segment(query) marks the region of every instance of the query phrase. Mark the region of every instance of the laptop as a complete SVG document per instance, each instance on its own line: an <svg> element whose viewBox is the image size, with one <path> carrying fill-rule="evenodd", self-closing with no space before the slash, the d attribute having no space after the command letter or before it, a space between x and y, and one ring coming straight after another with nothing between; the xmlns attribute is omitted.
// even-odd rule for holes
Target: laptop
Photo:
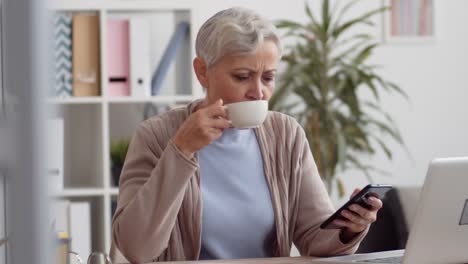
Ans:
<svg viewBox="0 0 468 264"><path fill-rule="evenodd" d="M332 262L337 264L342 263L394 263L413 264L468 263L468 156L458 158L451 158L435 159L430 163L427 174L421 193L416 213L405 250L386 251L367 254L359 254L322 259L318 260L323 263Z"/></svg>

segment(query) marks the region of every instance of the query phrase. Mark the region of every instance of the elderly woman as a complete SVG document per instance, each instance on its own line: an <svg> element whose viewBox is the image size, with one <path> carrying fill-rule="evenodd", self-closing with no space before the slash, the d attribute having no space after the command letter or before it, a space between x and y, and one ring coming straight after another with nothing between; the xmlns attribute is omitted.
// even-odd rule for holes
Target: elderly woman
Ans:
<svg viewBox="0 0 468 264"><path fill-rule="evenodd" d="M281 45L273 24L249 9L231 8L218 13L205 22L198 33L196 41L196 57L193 62L193 68L199 81L206 91L205 98L146 120L138 127L129 148L121 178L118 207L114 216L112 229L114 243L127 259L136 263L155 261L270 257L289 256L292 244L296 245L302 255L315 256L328 256L354 253L368 227L376 218L376 214L382 203L377 199L370 199L372 210L357 206L344 214L345 220L335 222L343 228L339 230L320 230L319 225L335 211L320 178L303 129L293 118L271 111L262 125L253 129L238 129L232 128L223 104L253 100L268 100L274 90L277 68L281 55Z"/></svg>

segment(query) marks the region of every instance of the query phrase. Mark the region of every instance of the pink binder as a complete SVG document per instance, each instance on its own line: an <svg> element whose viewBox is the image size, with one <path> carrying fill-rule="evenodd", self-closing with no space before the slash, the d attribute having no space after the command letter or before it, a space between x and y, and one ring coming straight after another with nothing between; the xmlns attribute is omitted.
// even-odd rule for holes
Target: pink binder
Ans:
<svg viewBox="0 0 468 264"><path fill-rule="evenodd" d="M129 21L124 19L109 19L107 22L107 48L108 52L107 56L108 66L108 96L130 96L130 75L129 70L130 60L129 55L130 51L129 48Z"/></svg>

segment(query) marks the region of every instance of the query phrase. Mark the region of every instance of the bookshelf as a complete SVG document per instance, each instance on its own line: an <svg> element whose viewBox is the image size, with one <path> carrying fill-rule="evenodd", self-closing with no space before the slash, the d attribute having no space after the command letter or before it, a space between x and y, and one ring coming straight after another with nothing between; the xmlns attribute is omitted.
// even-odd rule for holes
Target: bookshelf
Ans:
<svg viewBox="0 0 468 264"><path fill-rule="evenodd" d="M194 55L194 34L197 23L196 18L196 1L184 0L50 0L48 7L53 13L92 13L99 16L100 84L101 96L83 97L51 97L47 101L53 110L51 116L63 118L64 122L64 189L50 195L52 199L89 202L91 206L91 250L109 252L111 241L111 221L113 207L118 196L118 188L112 180L110 154L111 141L123 138L130 139L136 127L144 118L145 105L150 104L163 110L180 104L184 104L204 94L191 68L191 61ZM150 19L150 57L151 73L152 75L178 22L183 21L190 23L189 38L182 45L165 78L160 95L144 97L144 96L111 97L108 92L108 66L107 20L111 18L129 18L135 16L141 16Z"/></svg>

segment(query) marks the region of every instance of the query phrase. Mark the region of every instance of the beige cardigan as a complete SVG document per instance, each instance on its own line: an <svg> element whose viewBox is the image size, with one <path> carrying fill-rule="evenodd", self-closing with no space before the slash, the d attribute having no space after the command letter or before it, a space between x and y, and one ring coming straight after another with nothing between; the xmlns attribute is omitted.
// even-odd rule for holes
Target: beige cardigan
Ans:
<svg viewBox="0 0 468 264"><path fill-rule="evenodd" d="M130 145L120 181L120 187L117 210L113 218L112 231L114 243L127 259L134 263L177 260L195 260L199 258L201 239L202 200L200 186L200 176L196 153L193 159L187 159L175 145L171 139L200 101L194 101L186 107L178 108L151 118L141 123L137 129ZM334 210L322 181L319 175L304 132L300 126L293 118L277 112L269 112L264 124L255 130L263 159L264 169L271 195L274 210L276 231L276 242L271 246L275 256L289 256L293 241L302 255L315 256L327 256L353 253L364 236L365 232L346 244L341 243L338 230L321 230L319 226Z"/></svg>

